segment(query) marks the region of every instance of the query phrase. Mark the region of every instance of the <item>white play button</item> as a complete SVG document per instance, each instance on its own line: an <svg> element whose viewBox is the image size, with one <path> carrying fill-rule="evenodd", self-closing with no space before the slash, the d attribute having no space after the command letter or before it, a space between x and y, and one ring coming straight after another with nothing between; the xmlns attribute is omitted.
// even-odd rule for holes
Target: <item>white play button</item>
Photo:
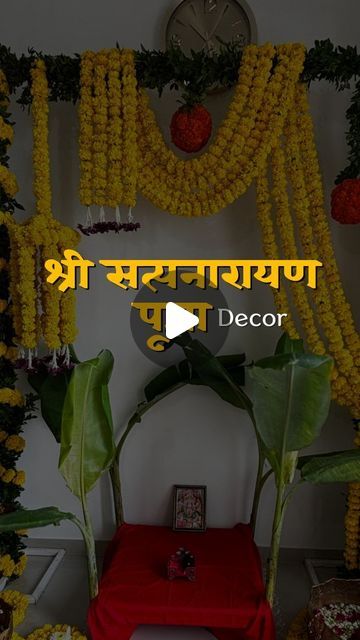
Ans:
<svg viewBox="0 0 360 640"><path fill-rule="evenodd" d="M172 339L178 336L199 324L199 318L180 306L172 302L166 304L165 314L166 336L168 339Z"/></svg>

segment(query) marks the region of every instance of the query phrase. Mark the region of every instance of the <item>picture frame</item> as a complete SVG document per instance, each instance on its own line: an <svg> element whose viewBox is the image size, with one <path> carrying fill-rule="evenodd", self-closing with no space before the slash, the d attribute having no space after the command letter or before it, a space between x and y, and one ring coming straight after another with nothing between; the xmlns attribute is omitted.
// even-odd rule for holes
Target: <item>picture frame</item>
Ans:
<svg viewBox="0 0 360 640"><path fill-rule="evenodd" d="M173 531L203 532L206 530L206 499L207 487L204 485L174 485L173 502Z"/></svg>

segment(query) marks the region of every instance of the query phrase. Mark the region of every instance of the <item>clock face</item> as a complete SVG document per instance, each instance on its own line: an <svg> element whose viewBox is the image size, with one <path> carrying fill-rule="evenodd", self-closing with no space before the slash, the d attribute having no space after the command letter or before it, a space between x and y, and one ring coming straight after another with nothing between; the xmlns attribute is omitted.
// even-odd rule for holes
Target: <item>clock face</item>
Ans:
<svg viewBox="0 0 360 640"><path fill-rule="evenodd" d="M242 47L256 40L256 29L253 15L245 2L234 0L183 0L173 12L168 23L166 34L167 46L179 46L187 55L192 50L198 51L202 49L210 53L215 52L220 48L221 42L238 42Z"/></svg>

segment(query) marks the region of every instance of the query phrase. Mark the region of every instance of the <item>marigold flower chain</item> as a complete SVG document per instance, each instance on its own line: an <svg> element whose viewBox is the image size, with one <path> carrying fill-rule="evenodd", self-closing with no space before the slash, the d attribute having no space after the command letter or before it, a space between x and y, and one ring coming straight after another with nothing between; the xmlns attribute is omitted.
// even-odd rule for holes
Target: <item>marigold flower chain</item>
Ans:
<svg viewBox="0 0 360 640"><path fill-rule="evenodd" d="M264 255L275 258L282 256L289 259L294 259L300 256L311 258L315 256L324 264L324 270L318 277L318 288L311 293L298 283L292 283L292 304L289 308L285 289L275 293L275 301L278 311L288 313L294 306L301 322L300 335L304 334L311 349L318 353L331 352L334 358L333 382L332 386L333 396L340 403L348 406L356 418L359 414L359 371L357 359L357 349L358 339L351 316L350 306L346 303L345 312L341 317L342 303L345 299L339 278L321 199L322 189L316 155L314 151L313 134L303 87L297 87L296 94L301 100L296 99L288 111L284 130L285 136L284 147L279 136L272 151L272 188L270 192L268 176L268 167L264 167L257 180L257 209L263 236ZM348 507L345 521L346 535L345 559L349 570L360 567L360 485L355 483L349 486ZM360 447L360 435L357 431L354 444ZM325 270L325 264L329 257L332 269ZM274 217L278 234L276 233L271 210L275 212ZM313 215L313 206L317 209L317 215ZM291 206L288 193L292 193ZM281 243L281 253L278 244L278 238ZM333 293L333 285L338 289ZM288 190L288 183L293 188Z"/></svg>
<svg viewBox="0 0 360 640"><path fill-rule="evenodd" d="M101 207L107 204L106 192L107 190L107 134L108 112L108 100L106 83L107 65L107 56L105 51L100 51L95 55L94 74L93 118L93 165L92 169L94 198L94 204L98 205Z"/></svg>
<svg viewBox="0 0 360 640"><path fill-rule="evenodd" d="M272 166L273 188L272 193L275 206L275 218L281 241L283 257L287 259L299 259L298 252L291 215L289 201L286 176L286 164L284 151L280 143L274 150L272 156ZM302 283L296 282L291 282L291 289L295 306L301 318L302 326L306 336L308 345L313 352L319 354L323 354L326 352L325 347L320 337L316 325L313 311L308 299L306 290Z"/></svg>
<svg viewBox="0 0 360 640"><path fill-rule="evenodd" d="M300 84L297 89L295 97L299 108L298 119L298 126L303 133L299 140L309 200L311 207L315 240L324 260L324 268L329 286L332 303L335 312L346 343L353 351L356 365L360 367L360 337L356 331L350 305L346 299L341 282L332 244L330 231L324 205L324 198L317 151L314 139L313 125L307 101L306 87Z"/></svg>
<svg viewBox="0 0 360 640"><path fill-rule="evenodd" d="M318 316L328 341L328 348L341 374L336 380L336 390L350 407L354 397L359 399L359 370L354 365L352 354L344 343L340 326L331 305L331 299L325 273L320 271L318 279L318 286L313 292L313 296L317 309ZM289 173L293 191L293 202L299 233L305 258L309 258L315 255L323 262L325 261L314 242L310 204L306 193L303 165L299 151L299 129L297 125L296 110L290 112L287 130L288 156Z"/></svg>
<svg viewBox="0 0 360 640"><path fill-rule="evenodd" d="M121 224L119 206L121 202L131 209L135 206L138 177L138 150L137 127L138 99L137 84L133 50L101 50L97 53L86 52L82 57L81 70L81 89L79 115L80 121L80 201L88 208L87 227L79 226L86 235L99 231L120 230L135 230L140 226L132 223L132 216L130 211L128 224ZM93 224L89 208L93 204L100 206L100 228ZM116 209L116 225L105 221L105 206Z"/></svg>
<svg viewBox="0 0 360 640"><path fill-rule="evenodd" d="M257 179L256 186L256 194L257 214L262 232L263 246L265 257L271 259L279 259L279 254L271 211L270 192L269 183L267 173L267 166L265 165L262 169ZM279 312L287 314L284 324L284 328L292 339L298 338L299 336L291 311L287 294L285 288L281 286L280 290L272 289L276 308Z"/></svg>
<svg viewBox="0 0 360 640"><path fill-rule="evenodd" d="M93 124L92 116L93 112L93 98L92 93L94 53L90 51L85 51L82 56L82 61L80 69L80 85L81 91L79 105L79 118L80 128L79 145L80 149L79 153L80 161L80 199L82 203L89 207L92 202L92 169L93 171L92 156Z"/></svg>
<svg viewBox="0 0 360 640"><path fill-rule="evenodd" d="M0 402L7 427L11 432L6 431L4 427L0 430L0 492L1 498L0 513L18 508L18 501L25 479L24 472L16 469L16 463L26 443L21 435L23 423L21 416L24 399L19 390L11 386L0 388ZM19 532L14 532L10 537L0 534L0 547L2 551L0 555L0 577L15 578L21 575L26 565L27 559L23 552L23 546ZM10 201L17 192L16 178L5 165L0 164L0 182L4 193ZM0 354L2 359L14 360L14 352L18 350L11 344L12 330L4 332L3 339L0 343ZM0 116L0 138L4 149L13 139L13 130L11 125L5 120L6 114ZM6 110L8 105L8 86L4 75L0 70L0 82L1 104ZM17 308L17 301L13 298L9 307L8 300L4 298L0 302L0 314L9 314L12 309ZM0 223L8 227L15 227L11 213L0 213ZM0 270L9 270L11 275L12 265L7 263L4 257L0 257ZM13 592L1 592L5 599L10 598L12 605L20 603L13 601ZM2 243L8 244L8 239L2 226L1 235ZM20 416L12 418L14 407L18 407ZM2 155L2 161L7 163L7 158ZM13 620L17 619L16 606ZM4 367L9 368L9 363L5 363ZM7 254L6 247L3 255Z"/></svg>
<svg viewBox="0 0 360 640"><path fill-rule="evenodd" d="M56 634L65 634L67 630L67 625L61 624L53 625L47 624L42 627L37 629L31 633L27 636L26 640L49 640ZM75 640L87 640L86 636L81 633L80 630L75 627L71 627L71 637Z"/></svg>
<svg viewBox="0 0 360 640"><path fill-rule="evenodd" d="M146 114L138 119L144 123L140 138L141 157L145 162L141 169L139 177L140 188L144 195L150 198L153 203L162 208L166 208L172 213L183 215L209 215L228 205L243 193L258 173L260 166L264 163L274 141L281 132L287 106L291 103L295 83L299 76L304 56L303 48L284 45L277 48L278 61L273 74L269 80L263 101L256 98L252 116L256 124L255 129L260 132L256 140L245 145L245 153L235 160L234 172L228 173L224 169L219 170L219 178L212 189L211 179L207 178L209 184L198 183L199 188L191 194L182 183L183 190L171 188L171 179L161 180L158 168L161 164L159 156L155 154L151 157L145 150L146 131L151 129L150 121L146 119ZM204 172L207 177L217 173L216 165ZM184 174L189 161L176 161L184 165ZM252 132L252 125L247 120L246 129ZM211 155L211 150L202 156L207 158ZM267 75L262 80L266 86ZM264 49L268 57L270 50ZM288 56L292 50L293 57Z"/></svg>
<svg viewBox="0 0 360 640"><path fill-rule="evenodd" d="M62 337L74 338L76 333L74 325L74 296L67 296L67 303L61 304L62 293L47 283L43 263L47 259L59 257L61 247L72 248L78 243L78 234L62 225L52 217L49 153L48 142L48 87L45 64L42 59L38 59L32 69L33 123L34 192L36 200L36 215L21 224L17 224L5 214L0 215L0 221L7 226L11 243L10 282L13 322L17 342L20 347L28 350L29 367L32 367L32 355L42 335L46 344L52 350L60 349L64 345ZM42 312L40 317L40 302Z"/></svg>
<svg viewBox="0 0 360 640"><path fill-rule="evenodd" d="M24 621L26 613L29 603L29 597L17 591L11 590L5 590L1 592L1 598L9 605L13 608L13 626L16 627L20 625ZM24 562L26 562L26 557L24 556ZM7 559L7 560L9 564L9 560Z"/></svg>
<svg viewBox="0 0 360 640"><path fill-rule="evenodd" d="M45 62L39 58L31 70L32 84L31 90L32 96L33 140L33 156L34 178L33 188L37 206L37 213L47 216L51 216L50 164L48 142L48 116L49 112L48 101L48 86L46 76Z"/></svg>
<svg viewBox="0 0 360 640"><path fill-rule="evenodd" d="M122 98L121 75L122 55L119 49L111 49L108 54L108 117L107 130L108 152L108 206L116 209L122 200L122 164L125 159L123 156L123 150L122 139L123 133L122 110Z"/></svg>
<svg viewBox="0 0 360 640"><path fill-rule="evenodd" d="M160 131L147 105L146 98L140 105L142 109L139 120L142 125L142 132L140 137L143 147L143 157L148 165L158 172L158 167L163 167L168 175L167 184L174 190L183 191L189 195L194 191L210 191L218 186L218 192L224 191L230 181L236 179L237 166L243 149L247 152L252 140L251 135L257 113L261 107L270 73L274 52L272 45L265 45L261 47L249 46L244 53L244 59L239 74L239 79L234 98L230 106L228 114L215 139L208 151L199 158L185 161L178 159L175 154L166 147ZM152 152L151 138L155 139L157 151L156 158Z"/></svg>

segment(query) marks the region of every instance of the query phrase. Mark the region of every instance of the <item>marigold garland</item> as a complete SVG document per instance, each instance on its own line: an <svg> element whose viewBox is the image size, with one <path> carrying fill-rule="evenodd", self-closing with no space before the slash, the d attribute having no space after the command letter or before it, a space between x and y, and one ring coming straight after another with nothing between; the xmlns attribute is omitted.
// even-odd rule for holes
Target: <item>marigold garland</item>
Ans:
<svg viewBox="0 0 360 640"><path fill-rule="evenodd" d="M58 633L65 634L69 626L64 624L60 624L54 625L47 624L42 627L35 630L27 636L26 640L49 640L53 635ZM76 627L72 626L71 629L71 638L75 640L87 640L86 636Z"/></svg>
<svg viewBox="0 0 360 640"><path fill-rule="evenodd" d="M1 187L9 198L13 198L16 194L18 190L18 186L16 178L14 174L4 165L0 165L0 185Z"/></svg>
<svg viewBox="0 0 360 640"><path fill-rule="evenodd" d="M134 207L136 203L136 197L138 166L137 133L137 84L134 59L134 52L128 48L121 51L122 81L122 86L123 90L122 99L123 127L123 153L124 157L123 178L123 193L122 200L130 208Z"/></svg>
<svg viewBox="0 0 360 640"><path fill-rule="evenodd" d="M79 225L80 230L86 235L111 231L119 232L121 230L130 231L139 229L139 223L134 223L131 209L136 203L138 153L137 148L137 84L133 50L109 49L95 53L87 51L82 56L80 77L81 85L79 110L80 130L79 142L80 172L80 201L87 208L86 225ZM90 206L95 205L100 206L99 222L93 223ZM121 222L120 211L120 202L129 208L127 222ZM115 208L115 220L107 222L105 218L105 207Z"/></svg>
<svg viewBox="0 0 360 640"><path fill-rule="evenodd" d="M294 330L306 338L307 342L315 353L329 352L333 356L335 364L333 375L333 397L341 404L348 405L354 417L358 416L360 407L359 337L355 329L350 307L343 292L334 254L323 202L322 186L313 136L313 129L308 107L305 87L300 84L295 89L294 105L288 112L285 123L285 143L279 138L275 143L272 154L272 190L269 186L266 165L257 180L258 215L262 230L265 255L275 258L280 256L279 243L284 257L289 259L317 257L324 264L324 270L319 274L317 290L312 291L298 283L292 283L292 304L286 299L285 290L275 293L275 302L279 311L287 313L293 308L298 312L299 327ZM349 486L348 510L345 522L346 534L345 558L348 569L357 569L360 564L360 491L358 485L354 484ZM290 334L294 333L293 318L290 314ZM355 444L360 446L360 438L356 437ZM278 238L274 230L276 222ZM292 194L290 206L289 193Z"/></svg>
<svg viewBox="0 0 360 640"><path fill-rule="evenodd" d="M9 605L13 608L13 626L16 627L20 625L24 621L26 613L29 603L29 597L17 591L13 590L5 590L1 592L1 598Z"/></svg>
<svg viewBox="0 0 360 640"><path fill-rule="evenodd" d="M79 154L81 171L80 176L80 201L88 208L92 203L92 138L93 140L92 99L93 63L95 55L92 51L86 51L82 56L82 61L80 74L81 94L81 99L79 103L79 121L80 125L79 144Z"/></svg>
<svg viewBox="0 0 360 640"><path fill-rule="evenodd" d="M6 273L1 291L0 308L2 324L4 328L0 349L0 494L0 513L13 511L20 506L18 501L25 479L25 473L16 469L17 462L25 445L25 441L20 434L26 417L27 408L23 396L14 386L17 381L12 361L18 352L13 342L13 332L10 314L17 301L13 300L8 305L8 283L10 250L7 226L16 226L10 213L0 214L0 271ZM9 122L8 105L8 89L5 75L0 71L0 136L2 153L0 159L0 169L1 181L0 198L1 208L12 210L9 204L16 192L16 180L7 167L8 162L6 148L13 139L13 129ZM23 553L24 545L20 535L27 535L22 532L0 533L0 577L13 578L20 576L26 566L27 558ZM12 596L13 592L5 592L7 598L11 598L11 604L16 604ZM17 615L15 605L15 621Z"/></svg>
<svg viewBox="0 0 360 640"><path fill-rule="evenodd" d="M31 89L32 99L33 135L33 164L34 176L33 189L36 201L36 208L39 215L50 217L51 213L50 162L49 156L48 135L48 118L49 114L48 97L48 86L44 62L40 59L33 67L31 71L32 83Z"/></svg>
<svg viewBox="0 0 360 640"><path fill-rule="evenodd" d="M0 230L9 238L11 246L10 262L8 270L11 298L10 310L5 299L1 299L1 312L7 314L11 310L16 341L21 348L28 348L28 367L33 366L33 351L36 347L41 334L41 318L45 341L48 347L54 350L52 365L56 367L57 350L73 341L76 333L75 325L74 296L67 296L65 304L61 304L60 295L55 288L50 288L37 270L39 253L46 257L59 255L59 248L76 246L78 235L72 230L62 226L52 217L48 139L48 89L45 66L43 60L38 60L32 71L34 190L36 199L37 215L22 224L16 224L9 212L0 212ZM15 469L15 464L24 447L24 440L20 435L22 425L26 416L27 406L19 391L5 384L0 390L0 413L7 411L6 426L14 430L10 432L1 429L0 448L0 489L2 501L0 512L9 511L18 507L17 501L25 481L25 472ZM24 546L17 532L0 534L0 574L8 578L17 577L24 570L27 559L23 552ZM17 187L16 180L7 167L0 165L0 192L10 199L14 197ZM5 358L13 360L18 356L11 336L10 342L0 342L0 362ZM44 283L42 287L42 317L39 317L37 286L39 281ZM0 92L2 96L7 95L6 80L0 75ZM8 141L13 139L6 125L0 128ZM7 262L0 257L0 271L8 268ZM16 380L15 374L8 384Z"/></svg>
<svg viewBox="0 0 360 640"><path fill-rule="evenodd" d="M36 629L29 634L26 639L21 636L15 631L12 634L12 640L50 640L55 637L65 637L70 626L71 632L71 638L75 640L87 640L86 636L80 631L77 627L64 624L58 624L54 625L46 624L41 627ZM14 590L5 590L0 593L1 599L9 605L12 609L13 628L16 628L24 622L29 603L29 597L26 595ZM3 565L8 575L17 575L13 568L13 563L9 555L0 559L0 566ZM21 573L20 568L18 575Z"/></svg>
<svg viewBox="0 0 360 640"><path fill-rule="evenodd" d="M123 151L122 145L123 125L121 116L122 110L122 90L120 77L122 64L121 53L118 49L113 49L108 52L108 121L107 133L108 153L108 195L107 202L108 206L116 209L122 200L122 173Z"/></svg>
<svg viewBox="0 0 360 640"><path fill-rule="evenodd" d="M32 217L22 224L15 224L4 214L1 221L8 227L12 249L12 259L10 263L10 286L13 304L12 308L13 322L17 342L21 349L28 351L28 367L33 368L35 351L42 335L46 344L53 352L52 366L56 367L57 352L73 341L76 335L74 306L75 302L74 296L66 296L66 304L61 302L62 295L58 290L47 283L43 267L38 267L39 257L42 265L47 258L56 258L63 247L74 248L78 241L78 234L71 229L63 226L52 217L51 204L50 168L48 140L48 87L44 60L38 59L32 69L33 129L34 192L36 200L36 215ZM38 297L38 285L40 285L40 301ZM68 342L62 342L65 337ZM39 309L41 302L41 315Z"/></svg>
<svg viewBox="0 0 360 640"><path fill-rule="evenodd" d="M94 204L102 207L106 205L107 173L107 134L108 112L106 80L107 68L107 56L105 52L101 51L96 54L94 64L94 82L93 86L94 94L92 102L93 116L93 142L92 146L93 154L93 160L92 173L94 196Z"/></svg>

